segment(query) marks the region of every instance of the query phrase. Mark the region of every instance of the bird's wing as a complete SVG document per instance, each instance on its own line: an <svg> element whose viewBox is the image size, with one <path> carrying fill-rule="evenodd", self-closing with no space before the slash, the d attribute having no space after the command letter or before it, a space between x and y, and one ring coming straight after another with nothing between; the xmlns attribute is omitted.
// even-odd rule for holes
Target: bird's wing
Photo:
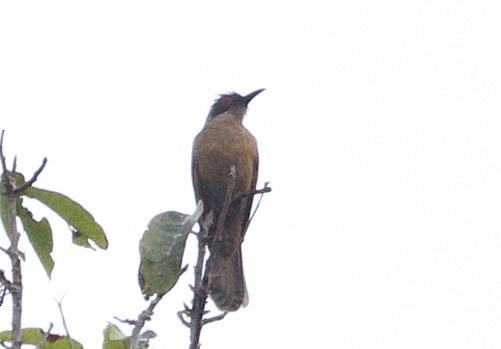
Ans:
<svg viewBox="0 0 501 349"><path fill-rule="evenodd" d="M192 162L191 166L192 180L195 196L195 198L197 202L201 199L200 182L199 173L199 169L197 165L198 162L196 158L198 152L197 151L198 144L197 143L198 136L197 136L194 141L192 153Z"/></svg>
<svg viewBox="0 0 501 349"><path fill-rule="evenodd" d="M244 237L248 228L248 225L252 207L254 195L253 195L248 198L246 205L247 205L245 209L245 215L247 218L244 222L243 231L242 229L243 233L242 239ZM250 191L254 191L256 188L257 181L258 177L259 159L259 155L257 150L257 148L255 152L256 156L253 168L253 177L252 179Z"/></svg>

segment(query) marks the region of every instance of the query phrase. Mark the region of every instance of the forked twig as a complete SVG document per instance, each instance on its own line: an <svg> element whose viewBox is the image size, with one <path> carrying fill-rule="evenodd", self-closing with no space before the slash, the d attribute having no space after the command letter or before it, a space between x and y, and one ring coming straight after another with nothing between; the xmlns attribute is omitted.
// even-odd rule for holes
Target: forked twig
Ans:
<svg viewBox="0 0 501 349"><path fill-rule="evenodd" d="M66 333L66 337L67 337L71 347L73 349L74 347L73 340L72 342L71 337L67 326L64 314L62 307L62 302L64 298L64 295L59 302L56 300L61 317L63 325L64 328Z"/></svg>
<svg viewBox="0 0 501 349"><path fill-rule="evenodd" d="M37 181L38 177L43 170L47 162L47 158L45 157L42 162L41 166L35 171L31 179L29 180L19 187L18 187L13 190L13 194L17 194L21 193L25 190L30 187Z"/></svg>

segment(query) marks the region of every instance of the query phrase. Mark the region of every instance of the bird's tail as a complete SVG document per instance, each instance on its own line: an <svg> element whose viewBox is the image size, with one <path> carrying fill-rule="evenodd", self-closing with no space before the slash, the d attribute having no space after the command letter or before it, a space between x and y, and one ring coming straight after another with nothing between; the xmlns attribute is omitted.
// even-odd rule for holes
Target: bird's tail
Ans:
<svg viewBox="0 0 501 349"><path fill-rule="evenodd" d="M223 311L236 311L241 305L246 306L248 302L248 298L243 271L242 256L241 247L238 247L232 255L226 257L216 253L210 255L208 262L208 280L209 292L211 297L218 308Z"/></svg>

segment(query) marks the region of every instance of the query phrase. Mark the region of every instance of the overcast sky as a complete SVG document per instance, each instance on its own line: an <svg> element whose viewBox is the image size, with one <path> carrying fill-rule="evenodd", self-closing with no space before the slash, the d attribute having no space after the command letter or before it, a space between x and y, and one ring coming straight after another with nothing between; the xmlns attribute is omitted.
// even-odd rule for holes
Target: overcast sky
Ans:
<svg viewBox="0 0 501 349"><path fill-rule="evenodd" d="M101 348L103 330L112 317L133 318L146 307L137 285L138 242L151 217L168 209L191 213L195 207L190 174L192 140L203 125L210 106L219 93L234 91L245 94L262 87L267 90L252 101L244 123L258 140L261 160L258 187L268 180L274 192L266 195L244 242L244 264L250 299L248 307L203 330L202 348L437 348L497 348L501 347L501 2L497 1L256 1L249 2L227 1L82 1L42 1L4 2L0 3L0 128L6 130L5 146L8 157L18 154L18 169L28 177L47 155L48 164L36 186L65 193L90 210L109 236L109 250L95 252L72 245L66 224L39 206L29 203L38 218L47 213L53 227L55 268L51 282L23 236L25 296L23 326L47 328L54 321L54 332L64 332L55 300L64 296L63 306L71 335L90 349ZM183 302L190 302L191 267L171 293L164 297L147 328L158 332L153 348L188 348L188 331L175 316ZM0 308L1 330L10 327L10 300ZM190 241L186 263L194 264L194 244ZM0 269L10 270L7 257L1 256ZM0 246L8 247L6 236L0 235Z"/></svg>

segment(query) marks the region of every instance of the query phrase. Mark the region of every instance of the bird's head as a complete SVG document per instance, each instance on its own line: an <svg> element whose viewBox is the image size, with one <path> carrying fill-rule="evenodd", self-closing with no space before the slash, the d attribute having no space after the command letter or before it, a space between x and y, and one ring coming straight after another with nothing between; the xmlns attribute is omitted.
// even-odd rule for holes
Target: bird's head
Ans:
<svg viewBox="0 0 501 349"><path fill-rule="evenodd" d="M217 116L229 111L235 115L238 119L242 120L245 113L247 109L248 104L253 98L265 90L263 89L259 89L249 94L244 96L234 93L223 94L215 101L210 110L209 114L207 118L207 122L217 117Z"/></svg>

